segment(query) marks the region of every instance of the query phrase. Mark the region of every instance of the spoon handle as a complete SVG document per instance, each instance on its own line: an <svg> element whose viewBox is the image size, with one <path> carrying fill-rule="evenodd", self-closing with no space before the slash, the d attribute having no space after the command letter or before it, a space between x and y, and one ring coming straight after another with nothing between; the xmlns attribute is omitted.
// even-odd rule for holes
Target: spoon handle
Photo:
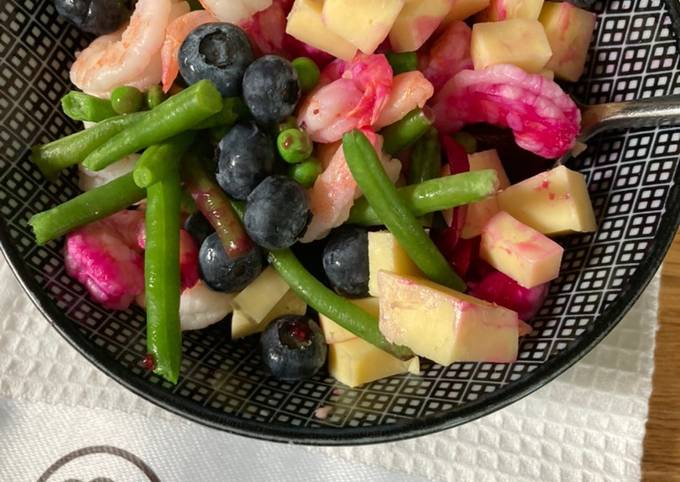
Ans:
<svg viewBox="0 0 680 482"><path fill-rule="evenodd" d="M598 104L585 107L582 112L582 132L579 140L584 141L602 131L611 129L652 127L662 125L680 125L680 95L670 95L661 97L650 98L616 103Z"/></svg>

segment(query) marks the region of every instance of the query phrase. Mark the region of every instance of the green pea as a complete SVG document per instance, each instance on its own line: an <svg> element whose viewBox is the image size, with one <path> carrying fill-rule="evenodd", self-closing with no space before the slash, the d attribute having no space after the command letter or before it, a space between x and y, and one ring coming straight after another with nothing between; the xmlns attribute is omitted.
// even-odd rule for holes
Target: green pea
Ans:
<svg viewBox="0 0 680 482"><path fill-rule="evenodd" d="M142 108L144 101L144 96L140 90L136 88L128 86L122 86L114 89L111 95L111 103L114 111L120 114L128 114L140 111Z"/></svg>
<svg viewBox="0 0 680 482"><path fill-rule="evenodd" d="M280 155L287 163L296 163L301 162L308 158L313 153L313 143L307 134L301 130L296 128L294 129L288 129L280 133L277 138L277 147Z"/></svg>
<svg viewBox="0 0 680 482"><path fill-rule="evenodd" d="M287 118L277 126L277 133L280 133L286 130L291 129L296 129L298 128L297 119L293 116L291 116Z"/></svg>
<svg viewBox="0 0 680 482"><path fill-rule="evenodd" d="M320 71L317 65L312 59L305 57L300 57L293 60L292 64L297 73L301 89L304 92L308 92L315 88L319 82L320 76Z"/></svg>
<svg viewBox="0 0 680 482"><path fill-rule="evenodd" d="M147 109L151 110L155 108L162 103L165 99L165 95L162 89L159 85L153 85L145 94L145 98Z"/></svg>
<svg viewBox="0 0 680 482"><path fill-rule="evenodd" d="M310 156L306 161L290 166L289 171L289 176L304 187L309 188L312 186L322 170L320 162L316 159Z"/></svg>

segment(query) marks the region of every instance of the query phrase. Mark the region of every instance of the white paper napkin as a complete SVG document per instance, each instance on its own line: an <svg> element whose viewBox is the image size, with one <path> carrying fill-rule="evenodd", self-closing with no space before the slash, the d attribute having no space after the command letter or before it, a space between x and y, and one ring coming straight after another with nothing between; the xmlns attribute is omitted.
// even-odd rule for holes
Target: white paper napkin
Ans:
<svg viewBox="0 0 680 482"><path fill-rule="evenodd" d="M162 467L182 466L169 472L160 480L188 480L185 474L204 474L200 480L271 480L267 467L282 467L282 460L298 457L300 462L316 461L326 471L292 470L304 480L337 480L332 474L350 474L344 480L377 480L386 475L375 467L432 480L460 481L523 480L561 481L582 480L639 480L642 448L651 384L658 303L659 279L658 274L638 303L608 338L582 361L553 383L510 407L472 423L445 432L398 443L350 448L301 448L258 442L221 433L184 421L131 394L91 366L49 326L17 284L4 261L0 259L0 282L4 288L0 296L0 400L0 429L4 440L0 447L0 480L23 480L18 474L36 474L11 468L7 461L31 460L36 454L36 439L47 455L41 458L43 465L56 456L86 445L115 444L126 440L140 451L149 444L153 449L144 452ZM201 468L207 463L221 469L209 473ZM413 480L390 475L386 480ZM40 413L45 420L35 419L30 413ZM252 474L252 478L235 477L241 474ZM72 437L63 435L72 427ZM93 436L93 427L100 427Z"/></svg>

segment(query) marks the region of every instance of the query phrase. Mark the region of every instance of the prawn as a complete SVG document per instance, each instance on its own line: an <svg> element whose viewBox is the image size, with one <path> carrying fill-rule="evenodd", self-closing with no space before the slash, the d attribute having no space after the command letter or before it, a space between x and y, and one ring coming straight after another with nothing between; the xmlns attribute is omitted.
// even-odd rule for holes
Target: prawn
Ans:
<svg viewBox="0 0 680 482"><path fill-rule="evenodd" d="M219 21L237 24L247 19L255 13L266 9L272 5L273 0L199 0L204 9L214 15Z"/></svg>
<svg viewBox="0 0 680 482"><path fill-rule="evenodd" d="M321 74L322 82L318 88L311 92L299 109L298 122L308 133L314 142L327 143L339 140L343 134L355 128L366 128L376 123L386 105L392 89L392 70L385 56L381 54L373 55L358 54L351 62L337 60L328 65Z"/></svg>
<svg viewBox="0 0 680 482"><path fill-rule="evenodd" d="M341 225L349 218L349 214L355 200L359 198L362 194L348 167L341 144L338 143L334 152L328 161L323 161L326 167L309 191L309 199L312 217L304 236L301 241L304 243L323 238L334 228ZM401 164L399 160L390 158L389 156L381 155L381 161L388 175L393 182L398 178L401 170ZM362 130L378 153L382 153L382 137L367 129ZM329 149L323 152L324 159L330 155Z"/></svg>
<svg viewBox="0 0 680 482"><path fill-rule="evenodd" d="M180 297L180 321L182 330L194 330L201 329L220 321L233 311L231 303L234 295L212 290L203 281L198 281L193 287L185 290Z"/></svg>
<svg viewBox="0 0 680 482"><path fill-rule="evenodd" d="M171 0L138 0L128 25L117 32L99 37L78 55L70 71L71 80L81 91L107 99L113 89L122 85L134 86L143 90L154 84L159 83L161 76L160 50L164 40L167 26L173 19L188 12L190 7L183 1L175 3Z"/></svg>
<svg viewBox="0 0 680 482"><path fill-rule="evenodd" d="M473 68L473 63L471 57L471 29L464 21L453 21L433 43L428 52L419 55L420 69L437 91L451 78L460 71Z"/></svg>
<svg viewBox="0 0 680 482"><path fill-rule="evenodd" d="M199 10L187 13L175 19L168 25L164 41L161 50L162 74L162 80L163 90L167 93L170 89L179 72L178 53L183 42L192 30L204 24L217 22L216 16L204 10Z"/></svg>
<svg viewBox="0 0 680 482"><path fill-rule="evenodd" d="M574 101L554 82L538 74L529 74L514 65L499 64L480 70L464 70L452 78L435 97L433 107L436 117L436 126L443 132L455 132L467 124L483 122L512 129L517 144L524 149L548 159L559 157L571 149L580 130L581 114Z"/></svg>
<svg viewBox="0 0 680 482"><path fill-rule="evenodd" d="M132 172L140 155L136 154L132 154L127 156L99 171L92 171L88 169L81 164L78 167L79 179L78 186L83 191L87 191L103 185L131 172Z"/></svg>
<svg viewBox="0 0 680 482"><path fill-rule="evenodd" d="M376 130L398 121L415 108L422 108L426 103L434 94L434 86L418 71L413 71L400 74L394 77L391 93L380 116L373 126Z"/></svg>

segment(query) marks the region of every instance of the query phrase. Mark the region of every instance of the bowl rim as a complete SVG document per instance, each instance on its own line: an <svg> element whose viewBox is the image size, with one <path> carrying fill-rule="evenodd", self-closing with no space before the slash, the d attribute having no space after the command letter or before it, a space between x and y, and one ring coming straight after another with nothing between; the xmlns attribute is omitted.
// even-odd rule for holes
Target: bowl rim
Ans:
<svg viewBox="0 0 680 482"><path fill-rule="evenodd" d="M364 427L291 427L243 419L235 415L219 412L189 401L178 395L139 377L111 357L109 353L84 336L73 322L61 311L35 279L13 243L4 219L0 216L0 248L13 273L31 300L56 331L92 364L118 383L142 398L166 410L203 425L237 435L274 442L322 446L362 445L396 441L422 436L455 427L482 417L511 404L541 388L564 372L582 358L604 339L630 309L654 276L671 244L680 223L680 166L675 173L659 228L644 263L639 266L617 298L594 322L593 327L580 336L577 340L519 380L498 389L490 394L459 408L393 424ZM680 5L672 0L664 0L672 20L677 42L680 47Z"/></svg>

